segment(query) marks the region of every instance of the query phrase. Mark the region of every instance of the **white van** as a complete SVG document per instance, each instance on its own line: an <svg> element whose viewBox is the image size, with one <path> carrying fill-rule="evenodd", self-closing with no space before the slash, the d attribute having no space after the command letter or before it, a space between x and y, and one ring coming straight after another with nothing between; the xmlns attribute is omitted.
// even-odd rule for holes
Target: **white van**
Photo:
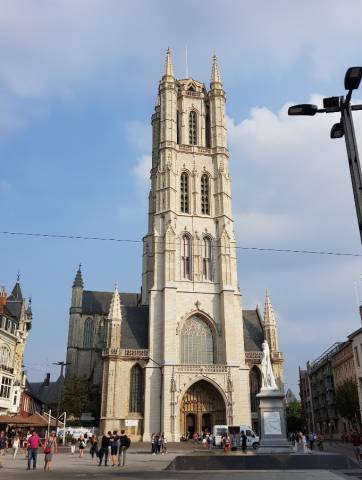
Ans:
<svg viewBox="0 0 362 480"><path fill-rule="evenodd" d="M218 446L221 447L222 445L222 435L228 433L228 426L226 425L215 425L214 424L212 433L213 435L213 440L214 446Z"/></svg>
<svg viewBox="0 0 362 480"><path fill-rule="evenodd" d="M255 432L248 426L240 426L240 434L243 430L247 437L247 447L251 447L255 449L258 448L260 440L259 436L255 434Z"/></svg>

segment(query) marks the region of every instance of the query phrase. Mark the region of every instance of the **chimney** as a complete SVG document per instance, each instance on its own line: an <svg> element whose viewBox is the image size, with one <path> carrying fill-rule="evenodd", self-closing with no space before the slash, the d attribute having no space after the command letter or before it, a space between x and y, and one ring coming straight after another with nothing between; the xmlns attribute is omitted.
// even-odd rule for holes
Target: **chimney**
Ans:
<svg viewBox="0 0 362 480"><path fill-rule="evenodd" d="M0 314L4 312L4 306L6 305L7 301L7 295L4 286L0 286Z"/></svg>
<svg viewBox="0 0 362 480"><path fill-rule="evenodd" d="M49 386L50 380L50 373L46 373L46 376L43 382L43 386Z"/></svg>

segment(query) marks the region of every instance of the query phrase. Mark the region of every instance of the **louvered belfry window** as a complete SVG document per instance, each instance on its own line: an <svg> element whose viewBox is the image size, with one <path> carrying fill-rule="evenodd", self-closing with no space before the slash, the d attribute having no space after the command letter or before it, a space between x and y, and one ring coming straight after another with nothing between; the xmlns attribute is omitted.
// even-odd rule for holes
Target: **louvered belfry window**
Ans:
<svg viewBox="0 0 362 480"><path fill-rule="evenodd" d="M180 188L181 192L180 196L181 210L182 213L189 213L189 195L188 174L184 171L181 175L180 184Z"/></svg>
<svg viewBox="0 0 362 480"><path fill-rule="evenodd" d="M208 237L204 237L203 240L203 250L202 254L203 270L203 276L204 280L208 280L211 281L212 279L212 267L211 256L212 252L211 243L211 239Z"/></svg>
<svg viewBox="0 0 362 480"><path fill-rule="evenodd" d="M189 144L192 145L196 145L197 143L197 116L196 111L192 110L189 115Z"/></svg>
<svg viewBox="0 0 362 480"><path fill-rule="evenodd" d="M182 277L185 279L190 280L191 278L191 239L189 235L185 234L182 238L182 244L181 246L182 250L181 254L182 264L181 266L182 270Z"/></svg>
<svg viewBox="0 0 362 480"><path fill-rule="evenodd" d="M210 213L209 200L209 179L208 175L204 174L201 178L201 211L203 215L209 215Z"/></svg>

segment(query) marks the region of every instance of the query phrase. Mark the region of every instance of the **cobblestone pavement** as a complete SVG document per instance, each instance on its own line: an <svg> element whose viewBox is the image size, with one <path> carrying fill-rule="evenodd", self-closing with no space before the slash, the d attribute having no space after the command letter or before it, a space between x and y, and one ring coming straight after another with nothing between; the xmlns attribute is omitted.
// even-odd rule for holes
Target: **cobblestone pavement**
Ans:
<svg viewBox="0 0 362 480"><path fill-rule="evenodd" d="M53 466L53 472L43 472L44 453L39 453L37 470L26 471L27 463L22 453L13 461L10 452L4 458L4 466L0 471L0 478L7 479L43 478L62 479L105 479L118 478L122 480L212 480L216 479L241 480L306 480L339 480L349 478L353 480L362 480L362 469L353 476L353 472L334 472L318 470L299 471L225 471L169 472L164 470L176 455L195 455L207 453L201 447L191 444L169 444L169 454L163 455L151 455L147 444L131 445L127 458L127 463L126 467L98 466L96 461L92 461L87 452L82 459L76 455L72 456L68 449L61 449L60 453L54 455ZM218 448L209 453L212 455L221 453ZM327 446L336 450L338 445ZM252 451L247 453L253 455Z"/></svg>

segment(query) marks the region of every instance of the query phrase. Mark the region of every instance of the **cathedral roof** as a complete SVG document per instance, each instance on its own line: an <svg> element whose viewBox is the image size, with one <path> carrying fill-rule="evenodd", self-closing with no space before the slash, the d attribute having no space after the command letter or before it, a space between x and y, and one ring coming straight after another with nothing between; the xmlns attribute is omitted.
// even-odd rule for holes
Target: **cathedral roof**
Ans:
<svg viewBox="0 0 362 480"><path fill-rule="evenodd" d="M149 307L145 306L139 305L140 299L140 295L136 293L125 293L119 292L122 311L121 334L121 348L138 349L148 349L148 327ZM91 291L83 290L82 314L89 315L103 315L108 317L112 298L114 292L107 292Z"/></svg>
<svg viewBox="0 0 362 480"><path fill-rule="evenodd" d="M92 315L107 315L108 317L113 292L109 292L93 291L84 290L82 300L82 313ZM120 292L120 301L123 306L135 306L139 305L140 295L136 293L124 293Z"/></svg>
<svg viewBox="0 0 362 480"><path fill-rule="evenodd" d="M243 318L244 340L244 347L245 351L260 351L262 350L261 346L264 339L263 327L262 326L261 319L259 315L258 310L243 310Z"/></svg>

